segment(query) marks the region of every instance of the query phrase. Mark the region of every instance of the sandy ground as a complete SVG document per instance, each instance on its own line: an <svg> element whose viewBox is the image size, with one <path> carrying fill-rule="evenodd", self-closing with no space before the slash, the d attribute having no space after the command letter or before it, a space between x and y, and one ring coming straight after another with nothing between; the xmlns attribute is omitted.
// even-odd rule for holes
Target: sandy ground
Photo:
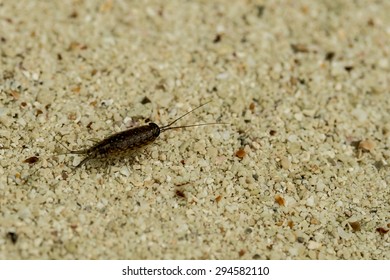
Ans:
<svg viewBox="0 0 390 280"><path fill-rule="evenodd" d="M390 259L390 171L389 167L390 147L390 1L178 1L26 1L2 0L0 7L0 259ZM85 148L113 133L150 122L165 125L182 114L209 100L213 101L179 121L178 125L213 122L229 123L167 131L145 149L88 162L80 168L72 170L84 156L66 154L64 146L74 150Z"/></svg>

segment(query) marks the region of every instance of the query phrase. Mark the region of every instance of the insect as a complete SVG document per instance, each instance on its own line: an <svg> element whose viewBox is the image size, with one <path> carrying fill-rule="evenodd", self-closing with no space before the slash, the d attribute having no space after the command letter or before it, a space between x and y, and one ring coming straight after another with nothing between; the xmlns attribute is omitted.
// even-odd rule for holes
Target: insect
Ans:
<svg viewBox="0 0 390 280"><path fill-rule="evenodd" d="M63 145L67 149L70 154L79 154L86 155L84 158L75 168L76 169L84 164L88 161L95 158L107 156L118 153L137 149L145 146L155 141L161 133L171 129L183 128L199 126L223 124L225 123L208 123L179 126L171 126L176 122L192 112L211 102L211 101L204 103L174 120L167 125L160 127L156 124L152 122L147 125L140 126L116 133L116 134L111 135L87 149L77 150L70 150Z"/></svg>

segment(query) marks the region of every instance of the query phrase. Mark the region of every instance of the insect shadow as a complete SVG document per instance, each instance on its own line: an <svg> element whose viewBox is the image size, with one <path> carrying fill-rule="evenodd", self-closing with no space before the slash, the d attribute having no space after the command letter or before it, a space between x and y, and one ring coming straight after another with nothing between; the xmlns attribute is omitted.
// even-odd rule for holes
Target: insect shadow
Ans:
<svg viewBox="0 0 390 280"><path fill-rule="evenodd" d="M59 142L68 152L67 154L76 154L85 155L81 162L74 167L74 170L80 167L90 160L95 159L111 158L115 155L138 151L142 148L154 142L158 138L160 134L168 130L175 129L192 127L210 125L216 125L227 124L225 123L207 123L178 126L171 126L175 123L187 115L211 102L209 101L202 104L179 117L171 122L167 125L161 127L152 122L147 125L143 125L116 133L107 137L88 148L79 150L71 150L61 143Z"/></svg>

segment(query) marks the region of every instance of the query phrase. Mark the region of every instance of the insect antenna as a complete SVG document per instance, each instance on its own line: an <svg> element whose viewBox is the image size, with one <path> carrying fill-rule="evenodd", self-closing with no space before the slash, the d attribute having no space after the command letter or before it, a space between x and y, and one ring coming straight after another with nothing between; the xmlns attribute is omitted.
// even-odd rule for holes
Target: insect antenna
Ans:
<svg viewBox="0 0 390 280"><path fill-rule="evenodd" d="M211 102L212 101L208 101L208 102L202 104L186 113L174 120L172 122L165 126L159 128L162 130L166 130L166 128L168 128L179 120L186 116L187 115L200 108Z"/></svg>
<svg viewBox="0 0 390 280"><path fill-rule="evenodd" d="M161 132L163 132L167 130L180 128L184 128L200 126L213 125L226 125L229 123L203 123L199 124L196 124L180 126L170 127L165 126L161 128L160 129Z"/></svg>
<svg viewBox="0 0 390 280"><path fill-rule="evenodd" d="M170 123L169 124L162 127L160 127L160 131L163 132L167 130L179 128L183 128L199 126L212 125L225 124L227 123L210 123L194 124L190 125L178 126L172 127L173 124L187 115L200 108L211 102L212 101L208 101L208 102L202 104L186 113L174 120Z"/></svg>

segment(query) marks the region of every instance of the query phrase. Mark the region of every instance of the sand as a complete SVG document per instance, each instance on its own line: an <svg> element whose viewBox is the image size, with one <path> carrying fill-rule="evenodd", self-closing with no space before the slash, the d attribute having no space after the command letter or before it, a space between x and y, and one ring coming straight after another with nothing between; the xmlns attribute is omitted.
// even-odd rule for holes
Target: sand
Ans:
<svg viewBox="0 0 390 280"><path fill-rule="evenodd" d="M384 1L130 1L0 1L0 259L390 259L390 168L390 86L390 1ZM228 123L163 132L155 142L142 150L88 162L77 170L71 169L83 159L83 155L69 155L64 147L74 150L86 148L114 133L151 122L164 125L206 101L212 102L179 121L178 125L214 122Z"/></svg>

